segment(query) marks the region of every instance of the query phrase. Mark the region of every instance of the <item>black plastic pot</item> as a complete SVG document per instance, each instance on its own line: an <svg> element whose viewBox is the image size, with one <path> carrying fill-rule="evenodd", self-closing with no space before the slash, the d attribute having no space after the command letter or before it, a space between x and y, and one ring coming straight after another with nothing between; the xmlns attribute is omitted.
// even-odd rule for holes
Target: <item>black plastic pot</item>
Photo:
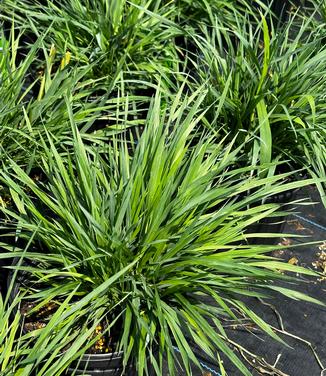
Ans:
<svg viewBox="0 0 326 376"><path fill-rule="evenodd" d="M101 375L106 376L118 376L123 375L123 352L114 352L116 353L100 354L85 354L77 364L76 362L76 368L69 368L66 374L69 375L85 375L85 374L93 376ZM130 376L136 375L135 367L129 366L124 374Z"/></svg>
<svg viewBox="0 0 326 376"><path fill-rule="evenodd" d="M250 226L250 231L247 233L279 233L282 237L282 231L286 222L286 216L278 216L276 217L265 218L261 221ZM284 210L288 209L295 193L295 189L290 191L283 192L277 195L272 196L266 199L265 203L276 203L282 205ZM250 238L249 243L252 244L270 245L274 245L279 242L279 238L274 237L270 238L258 238Z"/></svg>
<svg viewBox="0 0 326 376"><path fill-rule="evenodd" d="M137 374L135 368L132 364L128 366L123 374L123 351L103 354L84 354L81 359L73 363L70 368L66 371L66 375L79 375L102 376L117 376L124 375L133 376ZM26 281L26 272L22 271L16 274L16 280L10 293L9 299L10 303L14 301L16 295L19 293L20 285ZM10 271L7 280L7 288L9 291L9 286L11 285L14 271ZM19 259L15 258L12 265L17 265ZM13 316L17 312L13 311ZM17 305L17 310L20 308ZM28 262L24 262L25 265Z"/></svg>

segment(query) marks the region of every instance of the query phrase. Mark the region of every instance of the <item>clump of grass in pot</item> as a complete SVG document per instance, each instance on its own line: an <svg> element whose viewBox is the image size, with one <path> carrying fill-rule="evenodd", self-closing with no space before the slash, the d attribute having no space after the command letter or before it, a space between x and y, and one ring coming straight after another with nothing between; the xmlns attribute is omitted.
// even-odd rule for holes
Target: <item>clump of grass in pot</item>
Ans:
<svg viewBox="0 0 326 376"><path fill-rule="evenodd" d="M217 17L213 18L210 26L202 27L203 36L193 35L201 54L194 61L194 77L200 85L208 81L208 94L205 105L210 107L206 117L208 126L219 130L219 135L224 133L232 138L240 133L239 141L243 142L249 134L254 136L251 143L247 143L247 153L251 163L268 163L281 154L281 159L288 159L292 169L307 168L322 179L325 168L324 151L325 132L323 111L325 91L325 84L323 80L326 70L326 50L320 34L309 33L312 19L306 19L297 27L298 17L295 13L285 25L272 25L271 14L267 13L258 26L252 24L249 17L239 18L236 27L224 28Z"/></svg>
<svg viewBox="0 0 326 376"><path fill-rule="evenodd" d="M92 73L94 78L108 75L110 80L115 78L120 69L126 72L131 71L146 73L147 78L153 73L178 70L177 65L178 60L173 38L181 33L174 20L175 14L175 5L171 2L166 3L160 0L138 0L131 2L124 0L114 1L100 0L48 1L15 1L7 0L0 5L4 19L15 19L18 24L28 27L30 33L34 35L42 35L46 32L45 40L49 49L53 43L61 53L67 50L71 52L73 62L80 62L87 64L97 61L96 65L92 67Z"/></svg>
<svg viewBox="0 0 326 376"><path fill-rule="evenodd" d="M106 77L104 76L96 80L86 78L93 66L71 66L67 56L61 56L53 45L48 51L43 43L43 37L39 38L32 47L24 47L21 40L24 31L15 36L14 23L12 29L8 40L3 33L1 37L0 66L0 119L1 123L0 136L0 162L8 166L8 157L27 169L31 169L36 166L42 153L41 137L45 137L46 131L51 132L55 137L56 145L71 143L71 135L70 122L63 92L68 92L74 120L84 140L99 144L110 135L119 132L127 127L133 127L137 118L137 126L143 125L144 117L138 108L147 108L151 99L144 96L130 95L122 74L108 84L104 84ZM35 60L39 54L44 55L41 71L36 71ZM55 61L59 55L59 62Z"/></svg>
<svg viewBox="0 0 326 376"><path fill-rule="evenodd" d="M124 351L124 364L134 361L139 375L149 374L147 359L156 375L162 375L164 357L171 375L175 374L177 362L181 362L186 374L191 374L191 363L201 367L191 343L195 343L214 359L217 353L228 357L245 376L251 374L228 345L228 339L223 327L223 318L247 317L276 340L282 341L266 323L240 299L245 296L267 297L278 289L277 281L293 280L278 269L314 274L308 270L278 261L265 255L272 247L247 244L247 239L259 234L245 234L249 226L262 218L272 215L278 208L278 204L261 204L262 199L274 194L312 181L282 184L282 176L259 178L255 167L235 168L240 149L234 149L233 145L217 144L209 134L196 135L197 124L204 115L199 109L206 93L196 94L181 100L181 92L164 111L159 95L153 100L143 135L134 147L121 138L114 139L105 155L86 149L71 117L74 136L74 152L64 157L59 154L49 133L49 147L41 165L49 181L45 184L33 182L14 162L10 169L14 173L2 172L2 179L11 189L19 214L7 209L1 209L12 218L13 235L26 240L35 232L35 240L24 254L25 259L39 260L36 267L25 268L34 280L44 283L44 289L29 293L28 297L37 299L42 303L55 299L59 301L74 293L72 312L80 312L80 324L85 321L98 322L106 312L113 317L121 316L120 334L116 340L116 348ZM280 292L293 298L313 300L290 289L280 288ZM15 248L8 255L22 256L22 252ZM32 196L25 193L23 186L30 186ZM191 138L195 135L198 142L194 143ZM180 354L179 358L174 346L178 347Z"/></svg>

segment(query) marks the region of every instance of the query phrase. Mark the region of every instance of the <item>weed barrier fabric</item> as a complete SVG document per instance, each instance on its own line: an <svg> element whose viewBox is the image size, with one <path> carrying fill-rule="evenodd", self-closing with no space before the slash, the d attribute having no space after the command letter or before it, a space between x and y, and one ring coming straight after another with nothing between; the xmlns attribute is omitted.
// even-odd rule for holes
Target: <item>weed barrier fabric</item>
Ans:
<svg viewBox="0 0 326 376"><path fill-rule="evenodd" d="M285 347L253 327L234 327L226 330L230 339L238 343L248 351L261 357L275 369L263 367L260 362L248 353L241 352L253 366L247 363L238 350L234 350L247 366L253 375L302 376L326 376L326 370L322 372L326 367L326 308L321 306L305 302L292 300L283 296L277 296L276 298L267 300L268 305L263 305L253 299L245 299L251 308L265 320L279 330L283 324L284 334L278 332L279 336L291 347ZM289 215L281 232L309 236L305 238L285 238L280 235L279 242L285 245L290 243L297 244L306 242L321 241L326 240L326 210L321 203L304 206L299 206L300 214ZM293 263L313 269L317 267L320 272L322 264L317 253L326 252L326 241L324 243L286 250L285 252L274 252L274 256L280 257L287 262ZM326 274L324 280L310 280L306 277L296 286L297 290L320 300L326 303ZM320 198L315 187L307 187L296 192L293 200L310 197L310 202L319 202ZM218 362L211 362L200 349L194 348L204 364L213 370L213 373L206 368L205 375L213 376L219 373ZM241 376L241 372L226 359L223 359L224 367L229 376ZM203 375L200 370L194 370L194 376ZM184 375L181 370L178 375Z"/></svg>

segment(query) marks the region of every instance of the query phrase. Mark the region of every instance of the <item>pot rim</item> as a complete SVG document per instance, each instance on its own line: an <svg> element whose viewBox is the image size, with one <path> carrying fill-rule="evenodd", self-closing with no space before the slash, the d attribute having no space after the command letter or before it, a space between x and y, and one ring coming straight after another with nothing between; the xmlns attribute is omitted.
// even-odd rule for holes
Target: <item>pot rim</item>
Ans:
<svg viewBox="0 0 326 376"><path fill-rule="evenodd" d="M83 354L80 359L81 361L85 361L84 357L85 359L89 361L92 359L97 360L102 360L106 358L113 359L120 358L123 356L124 352L123 350L119 351L111 352L99 354L87 353ZM13 287L10 292L9 299L10 304L14 301L14 297L18 294L20 282L16 279L14 282ZM14 271L15 270L10 270L8 274L7 281L7 290L10 287ZM21 258L17 257L13 259L12 265L16 265ZM19 309L20 311L20 303L14 308L12 313L15 314ZM24 270L20 272L24 274ZM21 326L22 324L22 319L21 321Z"/></svg>

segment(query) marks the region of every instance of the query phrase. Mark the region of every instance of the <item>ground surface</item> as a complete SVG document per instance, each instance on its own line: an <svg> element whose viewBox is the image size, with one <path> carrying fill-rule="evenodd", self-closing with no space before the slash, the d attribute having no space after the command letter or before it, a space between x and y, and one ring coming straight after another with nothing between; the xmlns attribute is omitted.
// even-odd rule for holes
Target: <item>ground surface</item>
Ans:
<svg viewBox="0 0 326 376"><path fill-rule="evenodd" d="M238 327L228 330L228 334L231 339L239 343L250 352L257 354L265 360L260 362L248 353L242 353L254 367L249 367L254 375L301 376L326 376L326 308L309 303L296 301L280 296L269 302L274 306L263 306L254 300L248 302L252 308L268 322L280 330L289 334L280 334L290 347L285 347L252 328L252 334L245 328ZM308 206L301 206L298 213L288 217L282 229L282 234L292 233L309 237L304 239L296 238L289 238L281 235L278 241L284 244L297 244L309 241L326 241L326 209L317 201L321 201L315 188L309 187L298 191L293 199L310 198L309 202L318 202ZM320 271L326 267L326 260L322 252L326 252L326 242L293 249L282 252L276 252L275 256L282 257L285 261L312 268L316 268ZM297 286L297 290L314 297L326 303L326 280L311 281L306 279ZM203 357L203 363L212 369L203 375L212 376L220 374L217 364L206 359L204 355L200 353ZM224 364L229 376L240 376L240 372L225 360ZM263 368L265 361L281 371ZM204 374L198 370L193 374L197 376ZM179 375L185 375L180 370Z"/></svg>

